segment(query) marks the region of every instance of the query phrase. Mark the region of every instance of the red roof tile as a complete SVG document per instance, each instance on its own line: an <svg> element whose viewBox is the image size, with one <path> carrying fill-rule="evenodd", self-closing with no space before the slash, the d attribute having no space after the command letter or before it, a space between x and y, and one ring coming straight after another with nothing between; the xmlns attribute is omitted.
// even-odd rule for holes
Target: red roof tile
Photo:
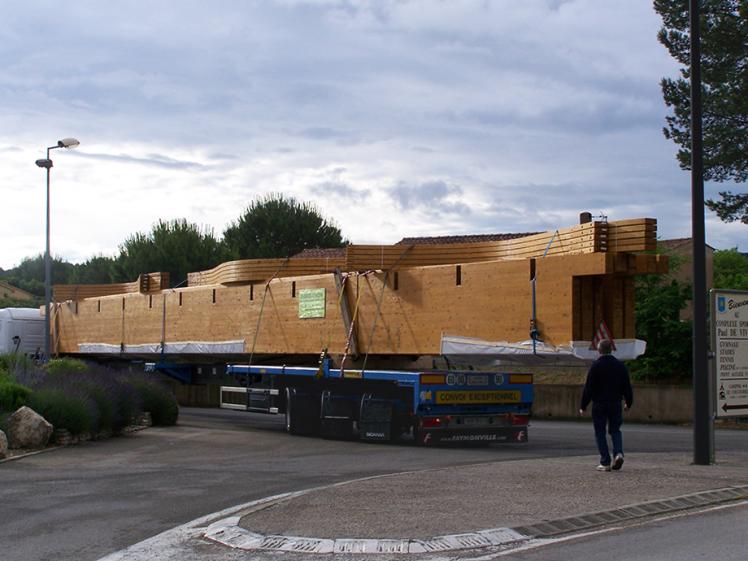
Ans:
<svg viewBox="0 0 748 561"><path fill-rule="evenodd" d="M519 233L487 234L456 235L427 237L410 237L401 239L396 245L427 244L445 244L468 243L472 243L494 241L501 241L515 239L537 234L539 232L532 232L530 233Z"/></svg>

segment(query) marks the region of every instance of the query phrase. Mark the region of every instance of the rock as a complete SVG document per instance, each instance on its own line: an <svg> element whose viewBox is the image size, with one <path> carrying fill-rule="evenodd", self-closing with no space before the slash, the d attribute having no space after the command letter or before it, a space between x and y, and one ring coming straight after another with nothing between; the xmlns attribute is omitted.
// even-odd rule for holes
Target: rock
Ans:
<svg viewBox="0 0 748 561"><path fill-rule="evenodd" d="M41 416L27 406L23 406L13 413L8 419L7 426L8 432L7 432L10 448L41 448L46 446L53 431L53 426Z"/></svg>
<svg viewBox="0 0 748 561"><path fill-rule="evenodd" d="M73 438L70 432L66 429L56 429L54 432L54 437L53 439L56 444L60 446L65 446L69 445L73 443Z"/></svg>
<svg viewBox="0 0 748 561"><path fill-rule="evenodd" d="M140 416L137 422L137 425L145 427L151 427L152 425L152 417L150 412L143 412Z"/></svg>
<svg viewBox="0 0 748 561"><path fill-rule="evenodd" d="M8 441L6 436L4 432L0 429L0 459L6 458L8 454Z"/></svg>

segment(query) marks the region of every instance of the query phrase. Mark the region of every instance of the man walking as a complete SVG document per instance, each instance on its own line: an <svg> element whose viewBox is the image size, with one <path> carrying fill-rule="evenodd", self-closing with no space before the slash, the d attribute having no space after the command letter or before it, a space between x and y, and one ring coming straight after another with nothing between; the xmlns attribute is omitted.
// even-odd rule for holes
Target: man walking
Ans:
<svg viewBox="0 0 748 561"><path fill-rule="evenodd" d="M612 355L612 342L604 339L599 342L597 350L600 356L589 369L581 400L579 414L583 416L588 404L592 401L592 416L597 446L600 454L600 463L597 467L597 471L621 470L624 460L621 428L622 420L622 400L625 400L625 410L629 409L633 402L633 394L628 372L626 366ZM611 437L613 448L612 462L607 440L606 428Z"/></svg>

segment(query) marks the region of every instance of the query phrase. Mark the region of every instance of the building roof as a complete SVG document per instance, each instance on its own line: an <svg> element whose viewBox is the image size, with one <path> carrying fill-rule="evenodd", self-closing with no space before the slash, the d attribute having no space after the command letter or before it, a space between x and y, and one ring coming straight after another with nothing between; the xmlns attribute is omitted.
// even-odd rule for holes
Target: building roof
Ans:
<svg viewBox="0 0 748 561"><path fill-rule="evenodd" d="M472 243L510 240L537 234L539 232L531 232L529 233L506 233L484 234L452 235L446 236L424 237L407 237L399 241L396 245L427 244L445 244Z"/></svg>
<svg viewBox="0 0 748 561"><path fill-rule="evenodd" d="M692 243L692 238L688 237L689 238L678 238L663 240L658 240L658 244L670 249L676 249L683 246L688 245ZM713 250L715 249L707 243L706 246Z"/></svg>

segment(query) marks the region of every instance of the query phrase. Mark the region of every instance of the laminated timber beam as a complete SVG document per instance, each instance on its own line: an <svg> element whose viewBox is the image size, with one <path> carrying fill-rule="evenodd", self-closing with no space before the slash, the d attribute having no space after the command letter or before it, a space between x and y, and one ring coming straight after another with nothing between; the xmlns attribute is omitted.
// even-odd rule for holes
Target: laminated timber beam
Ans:
<svg viewBox="0 0 748 561"><path fill-rule="evenodd" d="M94 284L53 285L53 302L60 302L120 294L137 293L157 293L169 287L169 272L157 272L139 275L137 280L130 283Z"/></svg>
<svg viewBox="0 0 748 561"><path fill-rule="evenodd" d="M240 260L223 263L210 270L188 273L188 286L225 285L236 285L254 282L266 281L274 277L290 277L334 272L338 268L344 267L344 259L322 258L293 258L268 259Z"/></svg>
<svg viewBox="0 0 748 561"><path fill-rule="evenodd" d="M350 245L347 249L345 268L350 271L374 269L385 270L422 266L493 261L503 259L525 259L543 256L547 249L548 255L587 253L605 250L604 223L594 222L556 231L499 241L470 243L443 244L383 245ZM407 249L408 255L403 255Z"/></svg>

